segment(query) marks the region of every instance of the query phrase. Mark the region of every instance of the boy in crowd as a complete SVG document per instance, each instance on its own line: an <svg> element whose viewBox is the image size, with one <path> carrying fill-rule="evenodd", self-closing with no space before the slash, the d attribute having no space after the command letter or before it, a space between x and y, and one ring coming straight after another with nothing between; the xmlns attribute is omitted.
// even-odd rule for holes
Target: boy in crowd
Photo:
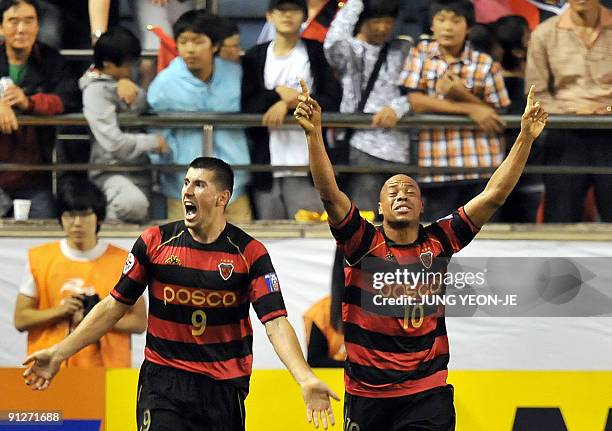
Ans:
<svg viewBox="0 0 612 431"><path fill-rule="evenodd" d="M173 28L179 54L166 69L159 73L148 89L148 103L155 112L240 112L240 90L242 70L240 65L217 57L223 34L222 24L219 18L200 10L192 10L184 14L178 19ZM153 163L168 164L187 164L196 157L202 154L202 130L180 128L178 129L165 129L160 131L166 140L170 149L168 153L151 156ZM251 164L244 130L238 129L214 129L214 155L230 164L246 165ZM247 190L250 176L247 172L239 171L236 175L232 199L227 209L227 218L235 222L243 222L252 219L252 215ZM165 172L160 175L161 190L167 201L168 207L167 218L178 219L182 217L183 211L182 203L179 199L184 178L179 172Z"/></svg>
<svg viewBox="0 0 612 431"><path fill-rule="evenodd" d="M303 78L310 85L326 110L337 111L341 96L341 89L325 59L321 43L300 38L300 28L307 16L306 0L272 0L266 17L276 30L274 40L257 46L248 51L243 60L244 72L242 86L242 111L264 114L263 123L268 129L257 128L249 132L255 144L252 153L253 163L277 165L307 165L308 161L304 135L301 131L280 129L288 112L293 110L297 104L299 79ZM276 170L273 174L265 173L254 175L254 198L258 219L293 218L299 208L323 213L323 208L307 174Z"/></svg>
<svg viewBox="0 0 612 431"><path fill-rule="evenodd" d="M91 164L134 164L145 166L150 163L147 153L152 152L164 153L168 151L164 137L151 134L125 133L120 129L116 115L121 112L140 113L146 109L146 96L143 90L130 80L132 68L138 61L141 51L139 40L129 31L119 26L101 35L94 48L94 64L81 78L79 82L83 95L83 112L87 120L93 136L92 150L90 160ZM134 172L91 172L92 179L104 192L107 202L107 217L112 220L120 220L128 222L144 222L148 217L149 200L151 181L151 176L149 170Z"/></svg>
<svg viewBox="0 0 612 431"><path fill-rule="evenodd" d="M395 0L351 0L337 14L327 34L324 44L326 57L342 81L343 92L340 113L355 113L363 104L362 112L374 114L372 124L376 129L359 129L348 132L344 139L349 147L349 163L353 166L377 166L410 162L409 135L405 130L393 128L401 117L409 111L409 106L398 85L402 67L412 44L400 39L389 41L399 12L399 2ZM377 207L376 195L387 178L387 174L369 174L365 175L351 175L346 191L362 210L375 211ZM382 62L369 95L365 91L378 61Z"/></svg>
<svg viewBox="0 0 612 431"><path fill-rule="evenodd" d="M414 112L440 113L468 115L481 129L453 128L423 129L419 130L418 167L494 167L500 164L504 156L501 134L504 126L496 111L510 104L501 69L490 56L475 50L466 38L470 27L474 22L474 8L470 0L433 0L430 11L433 39L420 42L411 52L405 67L405 86L409 92L408 99ZM486 179L478 174L434 174L420 178L423 188L423 196L425 204L424 220L435 220L446 215L449 207L456 207L483 189Z"/></svg>
<svg viewBox="0 0 612 431"><path fill-rule="evenodd" d="M62 181L58 194L57 204L60 215L59 219L65 234L64 239L35 247L29 250L26 274L20 286L15 308L14 323L18 331L28 331L28 354L51 346L62 340L80 324L84 316L99 299L108 295L120 273L127 256L127 251L109 244L99 241L97 233L105 216L105 199L103 193L90 181L79 178L67 178ZM97 343L90 344L62 364L68 367L107 367L122 368L131 367L131 343L130 334L143 332L146 327L146 310L144 301L141 297L132 309Z"/></svg>

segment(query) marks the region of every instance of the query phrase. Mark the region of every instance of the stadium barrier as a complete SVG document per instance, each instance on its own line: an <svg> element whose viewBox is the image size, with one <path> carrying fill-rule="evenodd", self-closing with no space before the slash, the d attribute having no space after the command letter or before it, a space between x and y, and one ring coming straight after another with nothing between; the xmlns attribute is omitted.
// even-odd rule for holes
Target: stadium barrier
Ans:
<svg viewBox="0 0 612 431"><path fill-rule="evenodd" d="M203 130L202 155L213 155L213 133L215 127L229 128L260 127L262 116L258 114L226 113L193 113L187 112L160 115L144 115L140 116L120 115L120 124L127 128L140 128L144 127L157 128L197 128ZM410 174L471 173L491 173L495 168L439 167L420 167L412 165L404 165L365 167L358 167L346 165L335 165L335 170L339 173L396 173L400 172ZM468 117L449 115L432 115L427 114L405 116L397 124L396 128L411 129L456 126L475 128L479 127ZM52 171L79 171L91 169L110 171L119 171L142 170L142 165L128 165L54 164L48 165L0 163L0 170L11 171L35 170ZM547 129L612 129L612 116L585 116L551 115L548 120ZM19 116L19 124L25 126L86 126L87 122L83 114L67 114L58 116ZM371 128L371 114L353 114L323 113L323 127L340 128ZM612 174L612 167L574 166L540 166L532 165L526 167L525 172L536 174ZM285 170L304 172L308 170L308 166L235 165L234 169L255 172ZM506 122L508 129L520 128L520 115L504 115L500 117ZM186 165L149 165L152 171L182 171ZM297 124L293 118L288 116L284 127L298 128Z"/></svg>

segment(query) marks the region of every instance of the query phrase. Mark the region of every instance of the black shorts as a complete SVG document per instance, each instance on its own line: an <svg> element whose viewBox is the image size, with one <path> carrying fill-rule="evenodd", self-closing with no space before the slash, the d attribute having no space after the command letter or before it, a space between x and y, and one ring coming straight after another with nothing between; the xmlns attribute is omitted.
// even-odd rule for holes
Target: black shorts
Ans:
<svg viewBox="0 0 612 431"><path fill-rule="evenodd" d="M204 375L158 365L145 360L140 370L137 397L137 431L245 431L245 418L244 399L246 394L236 386L218 381Z"/></svg>
<svg viewBox="0 0 612 431"><path fill-rule="evenodd" d="M412 395L392 398L368 398L346 394L344 408L344 431L455 431L455 412L453 402L453 388L451 384Z"/></svg>

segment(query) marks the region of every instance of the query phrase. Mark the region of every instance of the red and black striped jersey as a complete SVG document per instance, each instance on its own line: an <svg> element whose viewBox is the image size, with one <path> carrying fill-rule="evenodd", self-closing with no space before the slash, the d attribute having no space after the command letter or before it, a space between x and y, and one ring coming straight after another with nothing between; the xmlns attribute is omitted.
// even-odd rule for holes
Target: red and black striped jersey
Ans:
<svg viewBox="0 0 612 431"><path fill-rule="evenodd" d="M235 226L228 224L215 242L205 245L194 240L182 221L146 229L135 243L127 261L121 278L111 293L117 301L133 305L148 285L149 311L145 351L145 358L157 364L203 374L218 380L224 380L247 391L252 368L252 330L249 313L251 303L262 323L287 315L277 276L265 246Z"/></svg>
<svg viewBox="0 0 612 431"><path fill-rule="evenodd" d="M400 315L373 308L373 298L377 291L373 284L374 276L377 271L387 269L389 273L399 266L417 272L429 269L435 260L447 262L450 257L468 244L480 230L472 223L462 207L452 214L426 227L420 226L417 240L413 244L403 245L397 244L386 237L382 227L377 228L362 218L353 204L350 212L340 224L331 226L331 230L345 256L345 288L342 307L347 358L345 365L345 384L347 392L353 395L375 398L396 397L414 394L436 387L445 385L448 372L449 350L443 306L435 307L436 312L427 314L416 320ZM446 273L446 266L442 263L441 271Z"/></svg>

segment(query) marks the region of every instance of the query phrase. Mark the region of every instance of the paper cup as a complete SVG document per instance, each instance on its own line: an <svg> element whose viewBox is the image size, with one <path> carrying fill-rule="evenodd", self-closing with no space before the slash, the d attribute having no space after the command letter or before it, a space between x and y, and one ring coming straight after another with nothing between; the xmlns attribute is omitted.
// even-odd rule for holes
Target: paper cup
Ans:
<svg viewBox="0 0 612 431"><path fill-rule="evenodd" d="M29 219L29 213L31 205L31 201L26 199L14 199L13 201L14 219L17 221L24 221Z"/></svg>

